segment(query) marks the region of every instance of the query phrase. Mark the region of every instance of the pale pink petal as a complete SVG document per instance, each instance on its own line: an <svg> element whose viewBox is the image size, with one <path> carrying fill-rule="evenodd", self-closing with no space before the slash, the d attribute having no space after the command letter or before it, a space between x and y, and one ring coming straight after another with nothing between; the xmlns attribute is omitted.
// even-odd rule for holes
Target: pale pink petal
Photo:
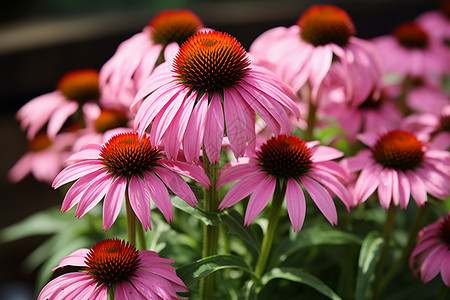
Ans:
<svg viewBox="0 0 450 300"><path fill-rule="evenodd" d="M322 213L332 225L337 225L337 213L335 205L330 195L323 186L314 180L304 176L301 176L300 180L308 193L316 204L319 209Z"/></svg>
<svg viewBox="0 0 450 300"><path fill-rule="evenodd" d="M380 137L380 133L378 132L367 132L359 134L358 133L357 137L360 141L371 148L373 148L374 147L376 142L378 141Z"/></svg>
<svg viewBox="0 0 450 300"><path fill-rule="evenodd" d="M314 179L323 184L326 188L339 197L344 204L349 211L349 208L352 204L352 198L349 192L342 183L338 181L335 177L330 175L327 173L315 170L317 171L312 171L308 173L308 177L309 176Z"/></svg>
<svg viewBox="0 0 450 300"><path fill-rule="evenodd" d="M172 192L185 201L191 206L197 205L198 202L192 190L186 182L177 174L172 171L162 167L154 166L153 170L161 179L168 187Z"/></svg>
<svg viewBox="0 0 450 300"><path fill-rule="evenodd" d="M102 146L98 144L94 144L88 143L90 144L85 145L82 150L72 154L69 157L66 161L67 164L73 164L81 161L88 160L94 160L99 159L100 152L102 148Z"/></svg>
<svg viewBox="0 0 450 300"><path fill-rule="evenodd" d="M30 171L37 180L51 183L61 170L63 167L63 159L58 159L58 154L48 149L34 154L32 163L30 164L31 169Z"/></svg>
<svg viewBox="0 0 450 300"><path fill-rule="evenodd" d="M52 184L52 188L56 189L65 184L75 180L86 175L95 171L97 171L105 166L101 162L97 161L82 161L77 163L76 163L67 167L58 174Z"/></svg>
<svg viewBox="0 0 450 300"><path fill-rule="evenodd" d="M423 261L420 267L421 278L424 283L428 282L432 279L439 273L442 262L444 258L448 251L448 247L444 244L435 247Z"/></svg>
<svg viewBox="0 0 450 300"><path fill-rule="evenodd" d="M399 199L400 197L399 192L400 194L399 181L398 172L395 170L393 170L392 175L392 196L393 204L396 206L400 205L399 204Z"/></svg>
<svg viewBox="0 0 450 300"><path fill-rule="evenodd" d="M60 130L69 117L74 114L77 110L79 106L77 102L73 101L69 101L63 106L62 106L53 112L53 113L49 120L47 127L47 133L49 137L49 138L53 139Z"/></svg>
<svg viewBox="0 0 450 300"><path fill-rule="evenodd" d="M310 161L317 162L332 160L343 156L343 152L333 148L324 146L318 146L311 149L310 149L312 156Z"/></svg>
<svg viewBox="0 0 450 300"><path fill-rule="evenodd" d="M86 213L99 203L102 198L103 198L109 189L113 179L115 175L106 173L104 170L100 170L97 177L90 182L87 182L84 184L87 188L83 191L75 213L76 217L80 218ZM82 177L78 182L84 179L86 177Z"/></svg>
<svg viewBox="0 0 450 300"><path fill-rule="evenodd" d="M30 171L31 165L33 158L33 154L31 153L26 153L19 159L9 171L8 174L8 178L12 183L16 183L20 181L28 175Z"/></svg>
<svg viewBox="0 0 450 300"><path fill-rule="evenodd" d="M216 93L214 93L210 102L208 110L206 117L206 123L204 137L204 147L209 160L214 163L219 161L220 157L220 152L223 139L224 129L224 119L222 106L220 96Z"/></svg>
<svg viewBox="0 0 450 300"><path fill-rule="evenodd" d="M186 129L183 141L183 149L185 157L188 162L198 161L203 140L203 136L205 131L205 123L208 106L208 95L206 92L198 101L195 105L193 109L188 122L187 123Z"/></svg>
<svg viewBox="0 0 450 300"><path fill-rule="evenodd" d="M348 157L342 160L341 163L351 172L353 172L361 170L367 168L372 165L374 164L374 159L372 158L372 154L371 150L367 149L366 149L359 151L358 154L352 157Z"/></svg>
<svg viewBox="0 0 450 300"><path fill-rule="evenodd" d="M407 206L409 201L410 195L410 184L408 179L404 172L400 171L397 172L398 176L399 195L400 205L402 209L406 209Z"/></svg>
<svg viewBox="0 0 450 300"><path fill-rule="evenodd" d="M158 208L162 213L168 222L172 222L173 218L173 208L169 193L168 192L166 186L162 182L157 176L150 172L144 171L143 174L146 186L152 200Z"/></svg>
<svg viewBox="0 0 450 300"><path fill-rule="evenodd" d="M361 203L367 200L370 195L375 191L379 184L379 177L383 168L380 165L376 164L370 167L363 170L360 174L356 182L355 189L355 195L358 203Z"/></svg>
<svg viewBox="0 0 450 300"><path fill-rule="evenodd" d="M131 176L129 184L128 191L130 202L132 208L137 217L143 226L145 230L151 229L151 224L150 215L151 211L150 198L150 194L146 183L138 176Z"/></svg>
<svg viewBox="0 0 450 300"><path fill-rule="evenodd" d="M254 191L257 186L264 180L265 180L268 175L264 172L259 172L246 177L241 180L234 185L227 193L221 202L219 206L220 210L233 205L247 196Z"/></svg>
<svg viewBox="0 0 450 300"><path fill-rule="evenodd" d="M247 157L243 157L238 160L240 161L232 162L228 164L222 168L219 174L219 178L216 185L216 189L228 183L238 180L251 174L260 171L261 167L257 163L256 159Z"/></svg>
<svg viewBox="0 0 450 300"><path fill-rule="evenodd" d="M272 197L273 193L275 189L276 182L276 178L272 177L268 177L258 185L252 194L248 203L245 215L244 225L247 226L255 219L264 208Z"/></svg>
<svg viewBox="0 0 450 300"><path fill-rule="evenodd" d="M326 161L322 162L316 162L313 164L313 168L317 170L323 171L332 175L345 182L345 181L349 180L350 176L348 169L347 169L341 164L337 162L333 161Z"/></svg>
<svg viewBox="0 0 450 300"><path fill-rule="evenodd" d="M378 196L380 203L384 210L388 209L389 208L392 196L393 182L393 174L394 170L390 168L386 168L381 171L379 178L378 192Z"/></svg>
<svg viewBox="0 0 450 300"><path fill-rule="evenodd" d="M305 217L306 213L306 204L305 197L302 190L301 186L299 184L295 179L289 178L287 183L286 194L286 203L288 214L294 230L293 232L300 231L304 222Z"/></svg>
<svg viewBox="0 0 450 300"><path fill-rule="evenodd" d="M184 162L176 161L168 161L160 158L159 163L168 168L181 175L185 176L198 182L207 188L211 186L210 180L204 171L202 167L192 164Z"/></svg>
<svg viewBox="0 0 450 300"><path fill-rule="evenodd" d="M83 248L75 251L63 258L58 265L59 266L51 271L53 271L59 268L67 266L78 266L83 267L87 266L86 261L85 263L86 258L86 254L91 250L89 249Z"/></svg>
<svg viewBox="0 0 450 300"><path fill-rule="evenodd" d="M243 111L243 106L241 105L238 97L236 97L236 93L226 91L225 89L224 94L224 101L223 106L224 110L227 135L230 142L231 149L235 157L239 157L244 155L245 149L247 145L246 128L246 119L244 115L245 111Z"/></svg>
<svg viewBox="0 0 450 300"><path fill-rule="evenodd" d="M311 60L309 63L311 66L310 80L312 84L311 98L316 99L319 91L319 88L322 82L326 75L329 71L332 63L333 53L331 49L325 45L326 46L321 46L315 47L313 54L312 52Z"/></svg>
<svg viewBox="0 0 450 300"><path fill-rule="evenodd" d="M109 230L112 225L116 219L122 207L122 206L126 191L127 180L125 176L120 176L115 179L111 185L109 190L106 194L103 205L103 226L102 230Z"/></svg>
<svg viewBox="0 0 450 300"><path fill-rule="evenodd" d="M410 170L406 170L405 174L408 179L410 188L411 190L411 194L418 206L420 206L424 204L427 200L427 192L426 187L422 179L412 171Z"/></svg>
<svg viewBox="0 0 450 300"><path fill-rule="evenodd" d="M96 288L88 300L102 300L107 299L107 294L108 292L107 287L105 284L101 284L101 285L96 287Z"/></svg>
<svg viewBox="0 0 450 300"><path fill-rule="evenodd" d="M83 288L85 297L80 299L87 299L96 287L96 282L91 279L90 275L86 273L76 272L71 272L62 275L56 278L47 284L41 291L37 298L39 300L45 300L49 299L56 300L61 300L68 299L60 295L64 292L70 291L80 286L73 286L73 282L77 282L81 283Z"/></svg>

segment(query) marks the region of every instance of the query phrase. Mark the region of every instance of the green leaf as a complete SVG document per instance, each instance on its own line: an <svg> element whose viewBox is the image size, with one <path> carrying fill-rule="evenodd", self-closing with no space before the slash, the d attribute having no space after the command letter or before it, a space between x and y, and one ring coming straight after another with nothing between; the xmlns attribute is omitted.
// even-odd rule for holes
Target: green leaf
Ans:
<svg viewBox="0 0 450 300"><path fill-rule="evenodd" d="M341 299L335 292L324 283L316 277L300 269L296 268L283 267L273 269L268 273L264 275L261 281L262 285L266 285L270 281L274 279L284 279L299 283L305 284L313 288L324 295L331 299L337 300Z"/></svg>
<svg viewBox="0 0 450 300"><path fill-rule="evenodd" d="M335 229L329 230L321 228L309 228L303 230L299 233L295 234L289 238L281 241L275 249L272 256L275 261L271 262L271 266L278 266L291 255L296 252L312 246L325 245L345 245L354 244L358 245L361 244L361 238L353 234L341 231Z"/></svg>
<svg viewBox="0 0 450 300"><path fill-rule="evenodd" d="M185 201L180 198L175 196L176 197L172 197L172 202L175 207L185 212L194 217L202 222L206 225L212 226L216 226L222 224L221 213L217 213L207 212L197 206L194 208L188 205Z"/></svg>
<svg viewBox="0 0 450 300"><path fill-rule="evenodd" d="M222 219L223 223L231 232L239 237L254 249L259 256L261 245L255 234L251 228L252 227L245 227L243 224L243 219L240 213L234 209L230 209L223 212Z"/></svg>
<svg viewBox="0 0 450 300"><path fill-rule="evenodd" d="M358 264L358 271L355 294L355 299L358 300L367 299L367 294L369 290L370 284L373 278L374 278L375 268L378 261L383 243L383 239L380 236L379 232L373 231L368 234L363 241L360 252Z"/></svg>
<svg viewBox="0 0 450 300"><path fill-rule="evenodd" d="M248 273L253 276L256 276L252 271L250 267L241 257L230 255L216 255L201 259L193 263L186 265L182 266L176 270L178 275L188 287L203 278L219 270L229 268L236 268L244 271Z"/></svg>

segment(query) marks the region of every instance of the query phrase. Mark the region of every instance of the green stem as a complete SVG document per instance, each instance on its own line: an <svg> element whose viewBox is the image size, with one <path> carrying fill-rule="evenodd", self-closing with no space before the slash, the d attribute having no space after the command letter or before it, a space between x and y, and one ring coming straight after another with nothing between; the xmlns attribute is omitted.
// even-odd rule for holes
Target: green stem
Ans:
<svg viewBox="0 0 450 300"><path fill-rule="evenodd" d="M282 189L278 183L277 183L273 197L269 216L267 232L263 238L261 249L261 253L258 259L255 269L255 273L260 277L264 272L267 262L273 243L274 238L276 231L285 194L286 188L285 184Z"/></svg>
<svg viewBox="0 0 450 300"><path fill-rule="evenodd" d="M127 230L128 242L135 246L136 244L136 217L131 205L128 192L129 187L127 183L127 185L125 193L126 213L127 223Z"/></svg>
<svg viewBox="0 0 450 300"><path fill-rule="evenodd" d="M139 220L137 223L138 223L136 227L137 231L137 237L140 251L141 250L147 250L146 243L146 238L144 232L144 230L142 225Z"/></svg>
<svg viewBox="0 0 450 300"><path fill-rule="evenodd" d="M304 133L304 140L307 141L311 141L314 137L314 130L316 125L317 119L317 103L316 103L312 100L310 90L308 90L303 92L303 98L305 98L306 97L308 104L307 127Z"/></svg>
<svg viewBox="0 0 450 300"><path fill-rule="evenodd" d="M388 210L386 220L385 226L383 234L383 246L381 251L380 258L377 265L375 274L374 295L374 299L378 299L381 292L380 285L380 281L383 274L385 264L389 250L389 246L392 233L394 227L397 210L398 207L394 205L391 205Z"/></svg>
<svg viewBox="0 0 450 300"><path fill-rule="evenodd" d="M210 189L205 189L204 208L206 212L218 212L219 196L216 186L219 172L219 165L216 163L211 163L204 150L203 163L205 171L209 178L211 183ZM204 258L217 254L219 234L219 226L213 226L205 225L204 228L202 256ZM212 299L214 288L214 274L204 277L200 282L200 299Z"/></svg>
<svg viewBox="0 0 450 300"><path fill-rule="evenodd" d="M115 298L115 286L111 285L109 287L108 285L107 292L107 300L114 300Z"/></svg>
<svg viewBox="0 0 450 300"><path fill-rule="evenodd" d="M436 300L445 300L449 290L449 288L450 287L446 286L443 282L442 285L438 295L437 294Z"/></svg>
<svg viewBox="0 0 450 300"><path fill-rule="evenodd" d="M399 100L398 105L400 110L405 116L411 114L412 112L407 103L407 98L410 91L413 86L413 83L414 79L409 76L406 76L403 80L401 93L399 97Z"/></svg>
<svg viewBox="0 0 450 300"><path fill-rule="evenodd" d="M220 226L220 231L222 239L224 251L225 253L230 254L231 252L228 237L226 228L222 223Z"/></svg>
<svg viewBox="0 0 450 300"><path fill-rule="evenodd" d="M381 280L379 287L379 290L383 290L384 288L392 279L398 272L408 258L417 238L417 235L420 230L422 222L426 214L428 205L426 204L420 207L419 207L412 223L408 240L404 248L400 257L393 266L386 274Z"/></svg>

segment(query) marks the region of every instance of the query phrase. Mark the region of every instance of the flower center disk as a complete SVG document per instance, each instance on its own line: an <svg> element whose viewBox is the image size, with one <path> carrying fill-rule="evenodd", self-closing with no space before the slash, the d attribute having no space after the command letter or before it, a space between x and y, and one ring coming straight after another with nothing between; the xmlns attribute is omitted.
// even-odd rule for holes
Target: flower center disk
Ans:
<svg viewBox="0 0 450 300"><path fill-rule="evenodd" d="M423 147L423 143L417 140L417 139L413 134L403 131L398 130L394 131L391 131L379 138L374 147L373 152L374 159L385 167L392 168L398 170L404 170L413 169L419 165L423 160L424 154Z"/></svg>
<svg viewBox="0 0 450 300"><path fill-rule="evenodd" d="M130 276L135 276L134 274L137 270L140 263L139 253L134 246L122 240L116 239L108 239L100 242L93 246L91 250L87 254L85 270L100 284L113 285L128 280Z"/></svg>
<svg viewBox="0 0 450 300"><path fill-rule="evenodd" d="M97 133L103 133L107 131L108 130L120 127L125 127L128 121L128 119L125 113L121 111L117 110L102 110L99 116L94 122L94 127Z"/></svg>
<svg viewBox="0 0 450 300"><path fill-rule="evenodd" d="M249 63L246 52L239 42L233 37L225 33L219 32L200 32L193 36L181 47L174 60L173 65L176 78L185 86L193 90L201 92L209 92L220 91L226 88L231 87L247 75Z"/></svg>
<svg viewBox="0 0 450 300"><path fill-rule="evenodd" d="M28 147L29 151L34 152L38 152L47 148L51 146L52 144L52 142L46 133L40 133L34 137L34 139L29 142Z"/></svg>
<svg viewBox="0 0 450 300"><path fill-rule="evenodd" d="M91 101L97 102L100 96L99 85L98 72L94 70L88 69L83 70L79 70L68 73L61 78L57 86L57 87L67 99L76 101L81 104Z"/></svg>
<svg viewBox="0 0 450 300"><path fill-rule="evenodd" d="M159 44L166 45L172 42L175 42L181 45L191 36L195 34L199 29L203 27L203 23L195 14L188 10L167 10L169 11L164 11L155 16L149 25L152 29L152 39L155 44Z"/></svg>
<svg viewBox="0 0 450 300"><path fill-rule="evenodd" d="M142 171L149 170L155 165L160 158L159 150L152 147L149 138L145 135L139 138L138 133L131 132L129 133L124 133L113 136L102 148L100 154L100 158L109 170L109 172L113 173L118 176L121 175L140 175Z"/></svg>
<svg viewBox="0 0 450 300"><path fill-rule="evenodd" d="M406 48L411 49L425 49L428 45L428 35L421 27L416 24L410 23L405 23L398 26L394 31L394 35L399 43Z"/></svg>
<svg viewBox="0 0 450 300"><path fill-rule="evenodd" d="M348 14L343 10L337 7L330 5L314 5L305 12L300 18L297 23L300 28L300 35L303 40L317 47L318 46L325 45L333 43L343 47L347 45L349 38L355 34L354 24Z"/></svg>
<svg viewBox="0 0 450 300"><path fill-rule="evenodd" d="M448 248L450 252L450 214L447 214L447 215L444 219L439 230L439 234L441 239L448 247Z"/></svg>
<svg viewBox="0 0 450 300"><path fill-rule="evenodd" d="M312 165L311 156L311 152L304 141L295 136L290 136L280 135L278 138L274 137L270 139L262 146L260 151L257 153L257 157L263 170L269 173L270 175L283 178L298 177L304 175L310 170Z"/></svg>

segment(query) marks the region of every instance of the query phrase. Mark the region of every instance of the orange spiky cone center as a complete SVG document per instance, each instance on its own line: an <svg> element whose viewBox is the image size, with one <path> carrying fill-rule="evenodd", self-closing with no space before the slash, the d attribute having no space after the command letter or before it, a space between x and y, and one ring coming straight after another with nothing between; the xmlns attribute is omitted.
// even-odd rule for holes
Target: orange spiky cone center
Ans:
<svg viewBox="0 0 450 300"><path fill-rule="evenodd" d="M100 96L98 73L96 70L86 69L66 73L60 80L57 87L67 99L76 101L81 104L91 101L97 102Z"/></svg>
<svg viewBox="0 0 450 300"><path fill-rule="evenodd" d="M428 35L425 30L422 29L419 25L412 23L405 23L396 27L394 31L394 35L399 43L404 47L410 49L423 49L427 47L429 39Z"/></svg>
<svg viewBox="0 0 450 300"><path fill-rule="evenodd" d="M128 118L124 112L117 110L102 110L99 116L94 122L94 127L97 133L103 133L107 131L108 130L120 127L124 127L127 125L128 119Z"/></svg>

